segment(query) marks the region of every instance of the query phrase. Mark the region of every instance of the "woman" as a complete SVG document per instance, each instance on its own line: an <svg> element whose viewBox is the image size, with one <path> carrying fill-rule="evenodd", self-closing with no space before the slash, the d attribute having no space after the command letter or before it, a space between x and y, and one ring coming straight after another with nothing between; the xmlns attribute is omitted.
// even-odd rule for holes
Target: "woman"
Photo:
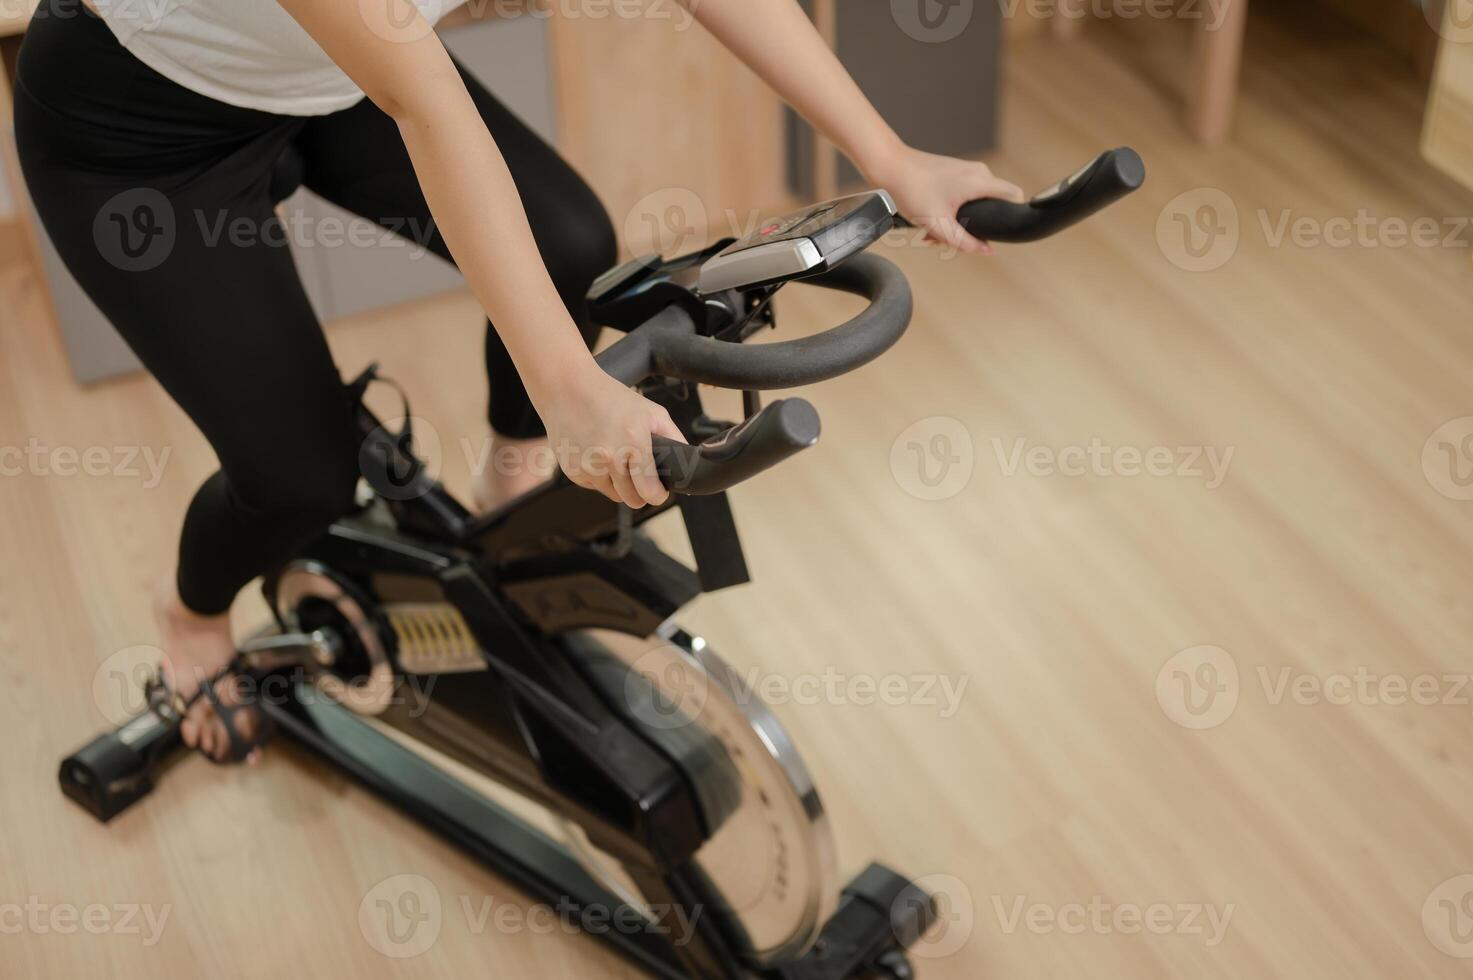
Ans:
<svg viewBox="0 0 1473 980"><path fill-rule="evenodd" d="M601 373L591 356L583 298L593 278L615 261L615 234L595 195L564 162L450 58L429 22L465 0L81 0L43 0L20 53L15 121L23 170L41 219L70 270L151 372L200 428L220 458L221 470L200 488L184 520L176 577L159 587L154 606L163 650L162 678L186 707L184 740L216 761L254 756L255 718L238 710L239 688L208 683L235 655L227 611L242 586L294 553L350 508L358 476L356 441L344 388L276 223L278 161L292 159L306 188L389 229L428 228L430 250L457 263L489 317L486 351L495 457L502 462L551 442L572 481L636 508L665 501L650 458L651 434L681 438L665 411ZM794 0L687 0L694 16L853 160L937 241L965 251L986 251L953 218L960 204L977 197L1023 197L981 164L926 154L905 146L854 85ZM500 466L478 478L476 504L488 508L527 488L532 467Z"/></svg>

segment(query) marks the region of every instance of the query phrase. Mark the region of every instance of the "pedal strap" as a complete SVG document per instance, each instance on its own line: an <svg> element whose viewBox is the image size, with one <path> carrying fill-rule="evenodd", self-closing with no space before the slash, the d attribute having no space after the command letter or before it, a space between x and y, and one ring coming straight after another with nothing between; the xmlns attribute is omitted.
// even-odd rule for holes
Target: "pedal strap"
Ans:
<svg viewBox="0 0 1473 980"><path fill-rule="evenodd" d="M397 434L393 434L393 441L406 458L412 457L413 437L412 421L413 417L407 392L403 386L393 379L380 374L380 368L378 362L372 362L365 370L345 386L355 411L368 412L363 400L374 383L383 383L398 393L402 406L403 427ZM375 417L374 426L387 430Z"/></svg>
<svg viewBox="0 0 1473 980"><path fill-rule="evenodd" d="M230 742L230 752L224 759L218 760L208 755L212 762L227 763L240 763L245 761L252 751L266 744L274 733L274 726L270 718L255 704L225 705L221 700L215 686L216 681L229 672L229 668L225 672L203 682L201 691L220 720ZM247 737L241 733L240 724L243 717L254 714L256 731L253 736Z"/></svg>

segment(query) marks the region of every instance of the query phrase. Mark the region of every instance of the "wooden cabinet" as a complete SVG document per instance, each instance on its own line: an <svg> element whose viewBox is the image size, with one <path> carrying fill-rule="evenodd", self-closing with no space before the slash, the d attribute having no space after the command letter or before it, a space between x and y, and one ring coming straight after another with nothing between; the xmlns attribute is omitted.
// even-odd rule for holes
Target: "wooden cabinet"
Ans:
<svg viewBox="0 0 1473 980"><path fill-rule="evenodd" d="M723 237L753 210L784 204L783 134L780 102L761 80L722 47L675 2L647 5L642 16L552 17L549 22L560 148L600 195L609 210L622 243L631 252L664 251L699 246L698 239Z"/></svg>

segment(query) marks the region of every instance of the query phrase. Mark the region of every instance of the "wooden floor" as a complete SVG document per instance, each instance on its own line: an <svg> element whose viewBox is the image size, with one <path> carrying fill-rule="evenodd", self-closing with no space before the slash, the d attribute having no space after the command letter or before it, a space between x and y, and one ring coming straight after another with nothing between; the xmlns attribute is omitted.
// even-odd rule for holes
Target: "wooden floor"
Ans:
<svg viewBox="0 0 1473 980"><path fill-rule="evenodd" d="M1011 52L999 173L1042 187L1104 145L1131 143L1149 160L1150 183L1137 197L1066 238L981 261L892 248L914 283L919 305L911 335L880 364L809 393L825 417L823 445L735 494L757 584L699 602L687 620L738 664L778 678L914 676L967 685L953 715L932 703L779 705L817 773L849 872L878 857L947 891L953 921L918 964L923 980L1029 977L1452 977L1470 974L1469 947L1465 875L1473 871L1473 690L1462 685L1473 665L1473 504L1439 494L1423 465L1423 445L1445 421L1473 415L1473 272L1462 248L1274 247L1258 215L1377 217L1473 215L1473 200L1418 162L1419 91L1354 37L1257 15L1251 27L1238 137L1214 153L1187 143L1156 77L1175 69L1131 37L1096 31L1071 47L1034 39ZM0 482L0 976L632 976L631 971L586 938L479 929L461 906L523 899L378 802L283 746L257 769L221 771L190 759L148 803L103 829L60 797L56 761L99 727L121 697L105 671L154 641L143 588L169 568L180 512L212 463L203 442L152 382L137 378L78 391L36 306L35 285L12 273L0 289L0 444L171 450L163 478L18 475ZM451 485L466 485L460 437L479 438L478 322L471 300L458 296L333 326L332 343L345 371L377 356L414 391L417 413L436 421ZM1072 476L1010 468L1015 449L1091 447L1204 447L1232 457L1225 479L1124 474ZM428 878L445 902L440 939L416 959L386 959L366 943L357 916L370 888L401 873ZM1227 193L1243 219L1236 256L1215 271L1193 273L1170 201L1203 186ZM97 903L168 910L161 933L57 931L44 910ZM927 501L908 447L941 432L972 475L953 497ZM1360 675L1392 680L1347 704L1311 703L1306 688ZM782 312L795 331L831 323L837 303L797 290ZM239 608L242 629L263 617L252 595Z"/></svg>

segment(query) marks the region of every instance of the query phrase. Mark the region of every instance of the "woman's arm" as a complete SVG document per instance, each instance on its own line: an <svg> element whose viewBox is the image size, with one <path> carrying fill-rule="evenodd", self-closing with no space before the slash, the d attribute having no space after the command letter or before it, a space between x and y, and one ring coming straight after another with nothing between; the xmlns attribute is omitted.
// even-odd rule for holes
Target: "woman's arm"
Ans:
<svg viewBox="0 0 1473 980"><path fill-rule="evenodd" d="M927 229L933 239L967 251L984 252L991 249L965 232L954 218L961 205L976 198L993 197L1022 201L1024 194L1017 186L994 176L986 165L925 153L906 146L869 102L795 0L682 0L694 17L824 135L849 156L869 180L891 192L905 217Z"/></svg>
<svg viewBox="0 0 1473 980"><path fill-rule="evenodd" d="M650 433L682 438L664 410L613 381L598 368L559 297L541 259L512 176L442 43L409 0L387 0L388 10L350 0L278 0L380 109L396 121L439 231L508 350L548 431L563 468L573 481L635 506L662 502L669 496L653 470ZM364 14L371 6L387 18L371 27Z"/></svg>

